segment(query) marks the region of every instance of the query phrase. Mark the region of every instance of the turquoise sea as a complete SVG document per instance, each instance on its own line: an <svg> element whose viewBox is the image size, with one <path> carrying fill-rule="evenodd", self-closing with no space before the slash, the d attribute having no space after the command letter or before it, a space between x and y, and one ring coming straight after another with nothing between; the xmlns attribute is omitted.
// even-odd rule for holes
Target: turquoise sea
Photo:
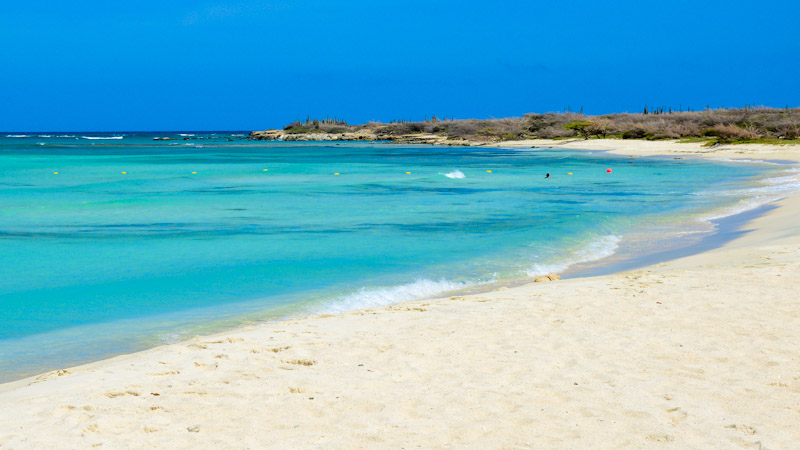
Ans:
<svg viewBox="0 0 800 450"><path fill-rule="evenodd" d="M382 143L293 143L248 141L243 133L64 133L32 134L4 133L0 143L0 382L242 325L304 314L342 311L430 297L455 290L476 289L521 282L550 271L562 272L583 263L645 247L668 247L690 233L700 235L714 231L713 220L753 208L798 189L797 167L772 163L619 157L603 153L545 149L508 149L394 145Z"/></svg>

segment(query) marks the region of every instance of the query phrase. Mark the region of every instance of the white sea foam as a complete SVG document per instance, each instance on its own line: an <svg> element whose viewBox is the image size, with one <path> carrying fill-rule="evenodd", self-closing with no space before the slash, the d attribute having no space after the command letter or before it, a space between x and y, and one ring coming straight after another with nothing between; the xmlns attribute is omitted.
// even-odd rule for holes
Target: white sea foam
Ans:
<svg viewBox="0 0 800 450"><path fill-rule="evenodd" d="M59 135L55 137L62 138L72 138L77 137L74 135Z"/></svg>
<svg viewBox="0 0 800 450"><path fill-rule="evenodd" d="M31 136L25 135L6 135L6 137L11 138L26 138Z"/></svg>
<svg viewBox="0 0 800 450"><path fill-rule="evenodd" d="M418 279L412 283L390 287L372 288L362 288L355 292L330 300L314 313L337 313L368 308L386 306L398 303L418 300L435 297L446 292L468 288L479 283L455 282L443 279L436 281L428 279Z"/></svg>
<svg viewBox="0 0 800 450"><path fill-rule="evenodd" d="M191 137L196 135L194 134L179 134L179 136L187 137Z"/></svg>
<svg viewBox="0 0 800 450"><path fill-rule="evenodd" d="M784 171L784 175L765 179L760 181L760 186L730 191L709 193L704 192L699 195L719 195L729 197L744 197L733 205L717 209L699 218L700 221L707 222L742 213L787 197L800 190L800 166L794 166Z"/></svg>
<svg viewBox="0 0 800 450"><path fill-rule="evenodd" d="M444 174L446 173L440 173L440 174L452 179L458 179L465 178L465 175L459 170L454 170L454 171Z"/></svg>
<svg viewBox="0 0 800 450"><path fill-rule="evenodd" d="M43 138L49 138L53 136L51 135L38 135L38 137Z"/></svg>
<svg viewBox="0 0 800 450"><path fill-rule="evenodd" d="M716 157L711 158L707 159L724 162L741 163L754 163L774 165L784 165L785 163L776 162L772 161L761 160L745 159L739 159Z"/></svg>
<svg viewBox="0 0 800 450"><path fill-rule="evenodd" d="M599 238L562 259L551 263L543 264L534 264L530 269L526 271L527 275L532 277L561 272L574 265L581 263L598 260L613 255L616 251L621 240L621 236L611 235L607 235Z"/></svg>
<svg viewBox="0 0 800 450"><path fill-rule="evenodd" d="M82 139L95 140L120 140L124 138L124 136L81 136Z"/></svg>

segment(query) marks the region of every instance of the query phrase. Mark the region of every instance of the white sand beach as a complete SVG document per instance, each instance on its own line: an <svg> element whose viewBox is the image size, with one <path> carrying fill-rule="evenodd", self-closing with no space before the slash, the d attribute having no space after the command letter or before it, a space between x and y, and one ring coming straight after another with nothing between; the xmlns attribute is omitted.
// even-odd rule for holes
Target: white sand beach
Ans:
<svg viewBox="0 0 800 450"><path fill-rule="evenodd" d="M607 151L613 154L641 157L652 156L666 156L679 157L737 159L770 160L798 161L799 145L738 144L717 145L712 147L705 147L703 142L681 143L675 141L665 140L645 141L641 140L597 139L586 140L580 139L529 139L480 145L494 147L519 148L542 147L597 151Z"/></svg>
<svg viewBox="0 0 800 450"><path fill-rule="evenodd" d="M747 233L719 249L637 270L606 276L537 283L470 296L460 296L254 326L0 385L0 449L123 448L342 448L465 448L486 449L583 448L712 448L792 449L800 446L800 199L797 193L746 226ZM511 145L561 146L578 149L609 150L626 155L800 160L800 148L785 146L726 146L708 149L696 144L631 141L525 141Z"/></svg>

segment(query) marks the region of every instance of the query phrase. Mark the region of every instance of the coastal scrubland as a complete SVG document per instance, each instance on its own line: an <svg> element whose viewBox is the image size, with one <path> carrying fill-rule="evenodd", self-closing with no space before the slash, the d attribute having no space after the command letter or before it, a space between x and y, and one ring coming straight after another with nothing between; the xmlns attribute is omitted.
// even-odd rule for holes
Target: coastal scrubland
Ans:
<svg viewBox="0 0 800 450"><path fill-rule="evenodd" d="M282 130L257 131L250 134L253 139L310 140L316 139L337 140L360 140L425 141L442 140L454 143L497 142L532 139L605 139L682 140L688 142L702 142L709 145L736 143L800 144L800 108L749 107L709 109L699 111L676 111L664 108L646 109L640 113L622 113L592 116L574 112L527 114L521 117L490 119L441 119L434 116L422 121L393 121L389 123L374 122L352 125L341 119L308 119L287 124Z"/></svg>

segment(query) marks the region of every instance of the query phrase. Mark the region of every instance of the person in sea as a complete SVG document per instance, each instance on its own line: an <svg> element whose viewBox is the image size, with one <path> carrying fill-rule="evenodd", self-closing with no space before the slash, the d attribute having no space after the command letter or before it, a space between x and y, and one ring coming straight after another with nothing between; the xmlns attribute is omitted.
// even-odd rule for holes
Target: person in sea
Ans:
<svg viewBox="0 0 800 450"><path fill-rule="evenodd" d="M550 174L548 172L545 177L545 179L549 179L550 178Z"/></svg>

